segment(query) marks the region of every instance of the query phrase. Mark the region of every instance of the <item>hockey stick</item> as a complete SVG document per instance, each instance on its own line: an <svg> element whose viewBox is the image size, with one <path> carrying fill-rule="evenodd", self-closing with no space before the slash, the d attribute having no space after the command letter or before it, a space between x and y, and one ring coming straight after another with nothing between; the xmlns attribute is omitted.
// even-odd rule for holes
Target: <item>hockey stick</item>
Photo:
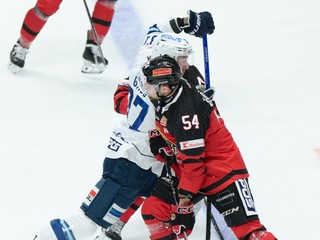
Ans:
<svg viewBox="0 0 320 240"><path fill-rule="evenodd" d="M206 199L205 198L206 210L206 235L205 239L208 240L212 239L211 238L211 220L210 222L211 217L210 212L211 214L211 203Z"/></svg>
<svg viewBox="0 0 320 240"><path fill-rule="evenodd" d="M171 173L171 170L169 164L169 159L167 159L174 156L168 156L164 151L164 153L165 159L164 157L165 162L164 164L166 168L166 169L170 184L173 195L174 201L176 205L179 205L179 201L177 197L177 193L176 188L173 184L173 177ZM188 237L186 232L185 229L182 228L181 230L184 238L186 240L188 240ZM159 152L164 149L160 148L159 150Z"/></svg>
<svg viewBox="0 0 320 240"><path fill-rule="evenodd" d="M95 26L94 26L92 18L87 4L86 0L83 0L86 10L91 26L92 30L93 31L96 42L96 43L98 47L99 52L102 59L102 61L105 67L107 66L107 64L104 57L101 46L99 42L98 36L96 30Z"/></svg>
<svg viewBox="0 0 320 240"><path fill-rule="evenodd" d="M204 66L205 78L206 89L210 88L210 81L209 66L209 62L208 43L207 34L204 34L202 38L203 52ZM210 240L211 236L211 220L210 222L211 216L211 203L206 199L207 214L206 229L206 240Z"/></svg>
<svg viewBox="0 0 320 240"><path fill-rule="evenodd" d="M208 45L207 40L207 36L206 33L203 37L203 48L204 60L205 78L205 83L206 89L210 88L210 82L209 63ZM212 239L211 238L211 220L210 222L211 216L211 204L206 198L206 235L205 239L208 240Z"/></svg>
<svg viewBox="0 0 320 240"><path fill-rule="evenodd" d="M207 35L205 34L202 39L203 39L203 47L204 63L205 75L205 79L206 89L209 89L210 87L210 76L209 63L209 59L208 46Z"/></svg>
<svg viewBox="0 0 320 240"><path fill-rule="evenodd" d="M219 238L219 240L224 240L224 238L218 225L212 213L211 204L206 197L205 200L204 200L207 207L207 213L206 211L207 217L206 215L207 219L206 226L207 227L206 236L206 240L210 240L211 229L210 222L214 227L216 232ZM209 234L208 231L208 226L209 228ZM208 207L209 205L209 209ZM211 222L209 221L211 220Z"/></svg>
<svg viewBox="0 0 320 240"><path fill-rule="evenodd" d="M220 240L224 240L223 236L215 219L212 213L211 204L206 197L206 200L205 198L207 210L206 211L206 240L210 240L211 236L211 226L210 222L212 222L213 225L218 236ZM209 61L209 57L208 46L207 35L205 34L202 39L203 39L203 49L204 59L205 79L206 89L208 89L211 87L210 84L210 78Z"/></svg>

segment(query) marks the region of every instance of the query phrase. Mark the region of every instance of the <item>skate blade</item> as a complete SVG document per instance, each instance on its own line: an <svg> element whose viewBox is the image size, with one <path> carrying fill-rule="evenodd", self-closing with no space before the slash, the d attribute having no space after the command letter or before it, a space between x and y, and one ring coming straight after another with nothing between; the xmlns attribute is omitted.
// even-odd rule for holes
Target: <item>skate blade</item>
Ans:
<svg viewBox="0 0 320 240"><path fill-rule="evenodd" d="M10 71L15 74L16 73L22 70L22 68L16 65L11 62L9 62L9 64L7 66Z"/></svg>
<svg viewBox="0 0 320 240"><path fill-rule="evenodd" d="M83 65L81 69L81 72L87 74L99 74L103 72L106 68L103 63L98 64L94 64L91 62L84 59L83 58L84 62Z"/></svg>

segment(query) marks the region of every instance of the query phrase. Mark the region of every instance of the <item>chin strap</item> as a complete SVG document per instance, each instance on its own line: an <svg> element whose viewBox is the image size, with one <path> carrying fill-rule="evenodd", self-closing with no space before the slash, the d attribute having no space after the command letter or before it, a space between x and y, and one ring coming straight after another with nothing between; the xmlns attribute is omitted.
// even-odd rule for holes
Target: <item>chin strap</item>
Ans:
<svg viewBox="0 0 320 240"><path fill-rule="evenodd" d="M177 92L176 90L179 89L179 84L175 85L169 85L169 87L171 91L170 93L165 96L159 96L158 92L156 92L158 97L159 97L160 101L167 103L171 101L173 97L174 98L176 96Z"/></svg>

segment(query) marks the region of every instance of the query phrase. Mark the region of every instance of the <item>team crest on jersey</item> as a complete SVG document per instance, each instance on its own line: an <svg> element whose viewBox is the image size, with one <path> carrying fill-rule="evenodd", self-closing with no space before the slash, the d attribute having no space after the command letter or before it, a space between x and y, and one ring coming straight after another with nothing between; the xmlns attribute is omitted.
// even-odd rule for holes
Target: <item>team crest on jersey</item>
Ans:
<svg viewBox="0 0 320 240"><path fill-rule="evenodd" d="M148 131L149 138L154 138L160 136L160 134L158 130L157 129L153 129Z"/></svg>
<svg viewBox="0 0 320 240"><path fill-rule="evenodd" d="M118 151L118 150L122 144L115 140L114 138L110 137L109 141L108 148L113 151Z"/></svg>
<svg viewBox="0 0 320 240"><path fill-rule="evenodd" d="M197 139L188 141L180 142L180 149L182 150L186 150L191 149L204 147L204 139Z"/></svg>
<svg viewBox="0 0 320 240"><path fill-rule="evenodd" d="M164 116L163 115L160 121L160 125L164 127L168 126L167 125L167 118Z"/></svg>

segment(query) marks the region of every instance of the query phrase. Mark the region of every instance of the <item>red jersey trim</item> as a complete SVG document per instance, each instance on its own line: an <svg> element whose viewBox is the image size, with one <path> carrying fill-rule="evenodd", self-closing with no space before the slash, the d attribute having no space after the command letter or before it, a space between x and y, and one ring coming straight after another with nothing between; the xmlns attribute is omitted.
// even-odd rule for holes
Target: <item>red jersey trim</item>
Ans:
<svg viewBox="0 0 320 240"><path fill-rule="evenodd" d="M205 193L210 191L216 188L221 187L221 185L225 183L229 180L235 177L236 176L243 175L249 175L247 169L242 169L240 170L234 170L229 173L225 176L216 182L213 183L206 187L199 190L201 192ZM240 176L242 177L244 176Z"/></svg>

